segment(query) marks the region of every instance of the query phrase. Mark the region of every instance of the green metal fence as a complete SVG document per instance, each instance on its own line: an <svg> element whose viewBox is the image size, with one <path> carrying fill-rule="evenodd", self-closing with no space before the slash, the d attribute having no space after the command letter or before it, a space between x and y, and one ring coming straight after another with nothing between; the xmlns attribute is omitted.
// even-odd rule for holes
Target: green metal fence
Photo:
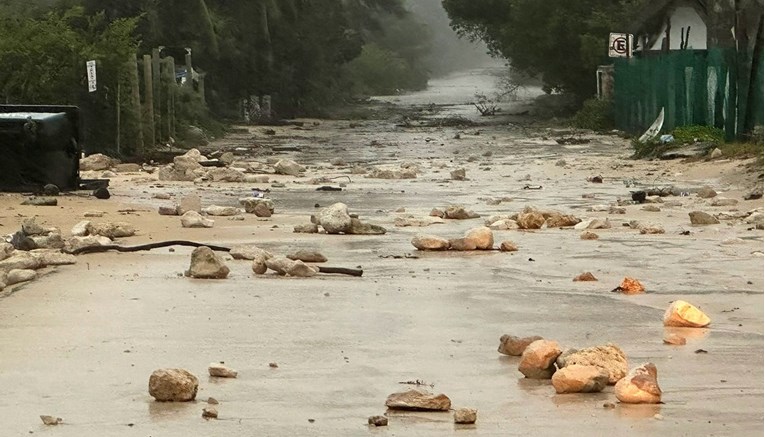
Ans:
<svg viewBox="0 0 765 437"><path fill-rule="evenodd" d="M750 130L753 126L762 124L763 89L756 77L762 78L762 55L742 60L734 50L712 49L708 50L686 50L655 54L648 52L644 56L616 60L614 74L614 105L617 127L628 132L637 133L645 130L657 117L661 109L665 108L665 121L663 131L667 132L678 126L691 125L706 125L723 129L730 140Z"/></svg>

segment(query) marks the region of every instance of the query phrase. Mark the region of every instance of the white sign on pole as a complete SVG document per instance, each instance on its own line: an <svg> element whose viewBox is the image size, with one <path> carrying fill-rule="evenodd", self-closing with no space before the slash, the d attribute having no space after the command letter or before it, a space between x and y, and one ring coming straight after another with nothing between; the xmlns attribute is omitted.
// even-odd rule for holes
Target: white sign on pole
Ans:
<svg viewBox="0 0 765 437"><path fill-rule="evenodd" d="M633 53L632 45L633 35L624 33L611 33L609 37L609 50L608 48L609 57L632 57Z"/></svg>
<svg viewBox="0 0 765 437"><path fill-rule="evenodd" d="M91 60L86 62L87 73L88 83L88 88L89 92L94 92L97 90L96 67L96 60Z"/></svg>

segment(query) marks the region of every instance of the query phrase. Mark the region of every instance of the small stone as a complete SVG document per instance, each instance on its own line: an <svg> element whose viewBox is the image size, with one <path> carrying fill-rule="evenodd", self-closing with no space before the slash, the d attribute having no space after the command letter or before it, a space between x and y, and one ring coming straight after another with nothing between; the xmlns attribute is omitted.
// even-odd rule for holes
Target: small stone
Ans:
<svg viewBox="0 0 765 437"><path fill-rule="evenodd" d="M110 192L109 192L108 188L104 187L99 187L93 191L92 195L98 199L105 200L110 198L111 196Z"/></svg>
<svg viewBox="0 0 765 437"><path fill-rule="evenodd" d="M653 416L653 417L655 420L659 420L660 421L664 419L663 415L662 415L658 413Z"/></svg>
<svg viewBox="0 0 765 437"><path fill-rule="evenodd" d="M463 220L472 219L480 217L478 214L461 206L450 206L445 210L443 218L447 219L458 220Z"/></svg>
<svg viewBox="0 0 765 437"><path fill-rule="evenodd" d="M503 241L500 245L500 251L505 252L514 252L519 250L518 246L515 243L511 241Z"/></svg>
<svg viewBox="0 0 765 437"><path fill-rule="evenodd" d="M608 212L610 214L626 214L626 208L618 207L609 207Z"/></svg>
<svg viewBox="0 0 765 437"><path fill-rule="evenodd" d="M641 208L643 211L652 212L660 212L661 210L662 209L657 206L653 205L648 204L650 205L645 205Z"/></svg>
<svg viewBox="0 0 765 437"><path fill-rule="evenodd" d="M352 217L350 227L346 229L345 233L349 235L383 235L387 233L387 231L384 227L377 225L363 222L357 218Z"/></svg>
<svg viewBox="0 0 765 437"><path fill-rule="evenodd" d="M158 211L159 215L168 216L177 216L178 214L178 207L164 206L159 206Z"/></svg>
<svg viewBox="0 0 765 437"><path fill-rule="evenodd" d="M709 156L710 156L711 159L715 159L719 158L723 156L723 152L718 148L716 148L711 151Z"/></svg>
<svg viewBox="0 0 765 437"><path fill-rule="evenodd" d="M572 280L575 282L583 282L594 281L598 281L598 279L590 272L586 272L577 276Z"/></svg>
<svg viewBox="0 0 765 437"><path fill-rule="evenodd" d="M318 268L306 264L302 261L298 260L292 263L286 271L289 276L306 278L315 276L318 272Z"/></svg>
<svg viewBox="0 0 765 437"><path fill-rule="evenodd" d="M545 224L546 220L544 216L540 213L536 211L530 211L518 215L517 222L520 229L539 229Z"/></svg>
<svg viewBox="0 0 765 437"><path fill-rule="evenodd" d="M136 234L136 229L132 224L124 222L109 222L107 223L91 223L88 227L88 234L92 236L100 235L111 239L127 237L130 237Z"/></svg>
<svg viewBox="0 0 765 437"><path fill-rule="evenodd" d="M475 249L480 250L492 250L494 245L493 231L487 227L480 227L469 230L465 233L464 240L470 244L475 246Z"/></svg>
<svg viewBox="0 0 765 437"><path fill-rule="evenodd" d="M248 244L240 244L232 247L229 253L233 259L238 260L254 260L261 257L265 259L273 257L271 253L254 245Z"/></svg>
<svg viewBox="0 0 765 437"><path fill-rule="evenodd" d="M40 415L40 418L45 425L49 426L53 426L61 424L64 420L62 418L46 415Z"/></svg>
<svg viewBox="0 0 765 437"><path fill-rule="evenodd" d="M368 419L368 424L371 425L378 427L385 426L389 425L388 424L388 418L384 416L378 416L370 416Z"/></svg>
<svg viewBox="0 0 765 437"><path fill-rule="evenodd" d="M258 275L262 275L266 273L268 269L267 263L266 262L268 258L264 256L256 256L253 260L252 266L251 267L253 272Z"/></svg>
<svg viewBox="0 0 765 437"><path fill-rule="evenodd" d="M140 172L142 168L141 165L133 163L123 163L121 164L115 164L114 168L117 173L135 173Z"/></svg>
<svg viewBox="0 0 765 437"><path fill-rule="evenodd" d="M317 251L313 250L300 250L291 254L287 255L287 258L294 260L298 260L309 263L325 263L328 259L324 255Z"/></svg>
<svg viewBox="0 0 765 437"><path fill-rule="evenodd" d="M555 228L572 227L578 224L581 220L577 218L572 215L565 215L558 213L556 213L549 216L546 221L548 228Z"/></svg>
<svg viewBox="0 0 765 437"><path fill-rule="evenodd" d="M104 216L106 212L100 211L87 211L83 214L85 218L99 218Z"/></svg>
<svg viewBox="0 0 765 437"><path fill-rule="evenodd" d="M275 164L274 167L276 174L286 175L293 176L298 176L305 171L305 167L298 164L294 161L285 159L282 159Z"/></svg>
<svg viewBox="0 0 765 437"><path fill-rule="evenodd" d="M411 410L434 411L448 411L451 407L451 401L446 395L442 394L435 395L423 390L412 389L404 392L394 393L388 396L385 403L388 408L396 410Z"/></svg>
<svg viewBox="0 0 765 437"><path fill-rule="evenodd" d="M149 381L149 392L152 397L161 402L186 402L195 400L198 389L198 380L196 376L184 369L158 369L153 372Z"/></svg>
<svg viewBox="0 0 765 437"><path fill-rule="evenodd" d="M187 211L181 218L181 223L183 228L212 228L214 225L214 220L205 218L195 211Z"/></svg>
<svg viewBox="0 0 765 437"><path fill-rule="evenodd" d="M717 218L707 213L700 211L694 211L689 213L691 224L696 225L707 225L718 224L721 222Z"/></svg>
<svg viewBox="0 0 765 437"><path fill-rule="evenodd" d="M46 184L43 188L42 193L46 196L57 196L60 194L60 190L58 186L54 184Z"/></svg>
<svg viewBox="0 0 765 437"><path fill-rule="evenodd" d="M538 340L543 340L543 338L539 336L533 336L521 338L515 336L503 335L500 339L500 344L498 348L498 352L505 355L514 356L521 356L527 347L532 343Z"/></svg>
<svg viewBox="0 0 765 437"><path fill-rule="evenodd" d="M738 204L738 200L734 199L717 197L710 204L715 207L723 207L734 206Z"/></svg>
<svg viewBox="0 0 765 437"><path fill-rule="evenodd" d="M265 214L264 213L263 207L259 207L259 205L264 204L269 210L273 214L275 210L274 204L272 200L267 198L250 197L248 198L243 198L239 199L240 204L245 208L245 212L249 214L255 214L257 208L261 214Z"/></svg>
<svg viewBox="0 0 765 437"><path fill-rule="evenodd" d="M615 409L616 407L616 405L614 403L610 402L606 402L603 404L603 408L608 409Z"/></svg>
<svg viewBox="0 0 765 437"><path fill-rule="evenodd" d="M316 217L319 223L328 234L337 234L344 233L349 230L352 225L352 219L348 211L348 207L343 203L336 203L319 211Z"/></svg>
<svg viewBox="0 0 765 437"><path fill-rule="evenodd" d="M643 225L639 227L640 231L640 234L654 234L652 235L660 234L664 234L665 232L664 228L658 225Z"/></svg>
<svg viewBox="0 0 765 437"><path fill-rule="evenodd" d="M445 218L445 212L439 209L435 208L433 209L432 209L429 215L432 217Z"/></svg>
<svg viewBox="0 0 765 437"><path fill-rule="evenodd" d="M206 419L217 419L218 417L218 412L216 408L212 407L204 407L202 411L202 417Z"/></svg>
<svg viewBox="0 0 765 437"><path fill-rule="evenodd" d="M214 377L229 378L237 378L238 372L220 363L211 363L208 367L208 371L210 376Z"/></svg>
<svg viewBox="0 0 765 437"><path fill-rule="evenodd" d="M105 155L96 153L96 154L90 155L84 158L80 159L79 165L80 171L98 171L107 170L111 168L114 163L113 159Z"/></svg>
<svg viewBox="0 0 765 437"><path fill-rule="evenodd" d="M599 235L593 232L589 231L585 231L580 235L580 239L585 240L595 240L599 239Z"/></svg>
<svg viewBox="0 0 765 437"><path fill-rule="evenodd" d="M152 197L156 199L163 200L167 200L171 199L172 196L168 193L155 193Z"/></svg>
<svg viewBox="0 0 765 437"><path fill-rule="evenodd" d="M24 235L29 236L38 236L47 235L54 232L57 232L57 229L52 227L45 227L41 225L36 222L35 218L28 218L23 220L22 221L22 231Z"/></svg>
<svg viewBox="0 0 765 437"><path fill-rule="evenodd" d="M298 233L315 234L319 232L319 229L317 224L311 223L307 223L309 224L303 224L295 226L293 230L294 233Z"/></svg>
<svg viewBox="0 0 765 437"><path fill-rule="evenodd" d="M656 404L661 402L661 398L662 392L658 384L656 366L652 363L647 363L631 370L627 376L616 383L615 388L615 393L618 400L623 403L632 404Z"/></svg>
<svg viewBox="0 0 765 437"><path fill-rule="evenodd" d="M21 203L21 205L38 206L57 206L58 200L54 197L29 197Z"/></svg>
<svg viewBox="0 0 765 437"><path fill-rule="evenodd" d="M556 365L560 369L570 365L576 365L595 366L605 369L609 376L608 383L612 385L625 376L628 371L628 365L626 356L622 350L617 346L613 344L605 344L607 345L591 347L579 350L571 349L564 352L560 355L556 361Z"/></svg>
<svg viewBox="0 0 765 437"><path fill-rule="evenodd" d="M429 235L418 235L413 238L411 242L413 246L419 250L426 251L436 251L445 250L449 249L450 245L450 241L446 239L440 237Z"/></svg>
<svg viewBox="0 0 765 437"><path fill-rule="evenodd" d="M636 279L628 277L625 277L619 286L615 290L627 295L640 294L645 292L645 288L642 283Z"/></svg>
<svg viewBox="0 0 765 437"><path fill-rule="evenodd" d="M208 397L207 402L208 404L213 405L218 405L219 403L220 402L216 399L212 397Z"/></svg>
<svg viewBox="0 0 765 437"><path fill-rule="evenodd" d="M279 367L277 363L275 362L271 362L270 364L269 362L269 367L272 368L277 368Z"/></svg>
<svg viewBox="0 0 765 437"><path fill-rule="evenodd" d="M692 304L682 300L676 300L669 306L664 315L664 326L669 327L681 327L700 328L708 326L712 320L703 312Z"/></svg>
<svg viewBox="0 0 765 437"><path fill-rule="evenodd" d="M266 203L258 203L253 209L252 213L253 213L258 217L266 218L271 217L273 212Z"/></svg>
<svg viewBox="0 0 765 437"><path fill-rule="evenodd" d="M477 410L469 408L457 408L454 413L454 424L474 424L477 419Z"/></svg>
<svg viewBox="0 0 765 437"><path fill-rule="evenodd" d="M209 247L202 246L195 249L192 253L190 267L188 271L188 276L199 279L225 279L230 272L229 268L224 264L222 259L212 251Z"/></svg>
<svg viewBox="0 0 765 437"><path fill-rule="evenodd" d="M557 161L555 165L558 167L564 167L568 164L567 163L564 159L561 159Z"/></svg>
<svg viewBox="0 0 765 437"><path fill-rule="evenodd" d="M558 394L569 393L585 393L600 392L605 388L609 381L609 373L601 367L589 365L577 365L569 365L555 372L552 378L552 384Z"/></svg>
<svg viewBox="0 0 765 437"><path fill-rule="evenodd" d="M226 207L214 205L205 208L201 211L210 216L222 216L227 217L234 216L239 214L239 209L235 207Z"/></svg>
<svg viewBox="0 0 765 437"><path fill-rule="evenodd" d="M464 168L460 168L462 169L457 169L450 172L451 179L453 180L460 181L464 181L466 178L466 172Z"/></svg>
<svg viewBox="0 0 765 437"><path fill-rule="evenodd" d="M91 222L86 220L85 221L81 221L78 223L72 228L71 233L73 236L77 236L82 237L87 235L88 233L88 227L90 226Z"/></svg>
<svg viewBox="0 0 765 437"><path fill-rule="evenodd" d="M7 287L8 286L31 281L37 278L37 273L35 270L25 269L13 269L8 272L6 277L3 281Z"/></svg>
<svg viewBox="0 0 765 437"><path fill-rule="evenodd" d="M718 194L712 187L708 186L705 186L699 190L697 194L699 198L707 199L716 197Z"/></svg>
<svg viewBox="0 0 765 437"><path fill-rule="evenodd" d="M271 270L282 276L287 275L288 271L293 265L296 262L286 258L280 257L273 257L265 261L266 266Z"/></svg>
<svg viewBox="0 0 765 437"><path fill-rule="evenodd" d="M664 344L673 345L679 346L684 345L688 342L687 341L685 337L675 334L669 334L664 337L663 342Z"/></svg>
<svg viewBox="0 0 765 437"><path fill-rule="evenodd" d="M533 379L550 379L555 372L555 363L557 358L561 353L561 349L556 341L538 340L529 345L524 351L519 364L518 369L526 378Z"/></svg>

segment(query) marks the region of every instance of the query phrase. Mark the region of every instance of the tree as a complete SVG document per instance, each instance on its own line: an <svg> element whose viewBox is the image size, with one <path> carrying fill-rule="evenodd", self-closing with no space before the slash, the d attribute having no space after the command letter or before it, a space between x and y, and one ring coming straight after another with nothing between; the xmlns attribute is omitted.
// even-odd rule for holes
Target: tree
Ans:
<svg viewBox="0 0 765 437"><path fill-rule="evenodd" d="M546 92L568 92L583 100L595 93L594 75L597 65L607 62L607 42L609 33L623 30L628 24L632 13L649 0L548 0L543 2L538 0L443 0L443 5L450 17L452 27L460 33L472 39L485 41L494 55L506 58L521 72L540 77L544 82Z"/></svg>

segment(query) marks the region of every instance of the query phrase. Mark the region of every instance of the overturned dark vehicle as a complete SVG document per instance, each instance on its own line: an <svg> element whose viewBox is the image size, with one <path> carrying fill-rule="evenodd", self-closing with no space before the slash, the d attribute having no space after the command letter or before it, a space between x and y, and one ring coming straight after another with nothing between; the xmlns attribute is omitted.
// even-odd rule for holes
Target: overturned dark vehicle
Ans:
<svg viewBox="0 0 765 437"><path fill-rule="evenodd" d="M81 153L81 125L78 107L67 106L0 105L0 177L0 191L23 192L40 192L45 185L54 184L62 191L78 190L80 184L79 171L79 160Z"/></svg>

